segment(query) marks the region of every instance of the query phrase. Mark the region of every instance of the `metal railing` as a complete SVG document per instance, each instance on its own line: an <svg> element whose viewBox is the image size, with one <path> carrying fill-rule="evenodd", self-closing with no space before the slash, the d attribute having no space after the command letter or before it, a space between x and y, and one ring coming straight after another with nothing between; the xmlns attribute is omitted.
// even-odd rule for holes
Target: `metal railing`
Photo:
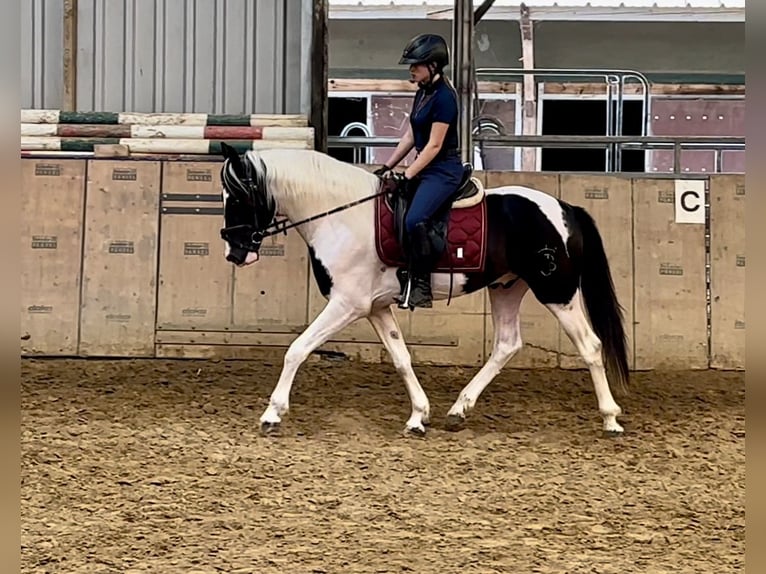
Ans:
<svg viewBox="0 0 766 574"><path fill-rule="evenodd" d="M546 77L568 78L568 83L584 82L589 79L599 78L604 81L606 92L606 136L621 136L622 132L625 79L636 79L643 89L642 96L642 107L641 136L648 135L651 100L650 95L650 83L647 77L639 71L628 69L579 69L533 68L529 69L501 67L501 68L478 68L475 72L477 83L481 76L502 77L522 77L528 75ZM614 171L616 166L621 165L621 149L610 145L606 149L606 161L607 171ZM479 95L477 90L473 98L478 101ZM613 113L612 102L616 102L616 108ZM539 82L535 81L535 90Z"/></svg>
<svg viewBox="0 0 766 574"><path fill-rule="evenodd" d="M673 173L681 174L681 154L683 150L693 150L715 151L716 172L722 172L722 151L745 151L745 138L732 136L589 136L535 135L487 135L477 134L474 138L474 142L481 142L483 146L496 148L519 147L567 148L577 148L631 150L672 150L674 154ZM377 147L395 147L400 139L391 137L331 136L328 139L328 148L350 148L354 150L354 163L361 163L361 150ZM620 171L619 164L616 169L607 171Z"/></svg>

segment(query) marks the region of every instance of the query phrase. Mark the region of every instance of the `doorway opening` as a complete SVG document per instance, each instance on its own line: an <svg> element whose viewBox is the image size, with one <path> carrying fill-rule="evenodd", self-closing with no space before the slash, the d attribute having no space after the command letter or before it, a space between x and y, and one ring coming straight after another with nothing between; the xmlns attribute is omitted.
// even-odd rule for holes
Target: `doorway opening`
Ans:
<svg viewBox="0 0 766 574"><path fill-rule="evenodd" d="M340 136L347 125L355 123L367 124L368 102L368 97L345 97L329 96L328 101L328 136ZM354 163L354 150L350 148L330 148L327 154L339 160L350 163ZM364 136L365 132L357 127L353 127L345 134L349 136ZM360 163L368 163L367 149L361 149Z"/></svg>
<svg viewBox="0 0 766 574"><path fill-rule="evenodd" d="M606 100L545 99L543 105L542 135L606 135ZM550 148L542 150L541 171L602 172L606 170L606 150L591 148ZM643 100L623 100L622 135L641 135L641 129L643 106ZM645 150L622 150L621 165L616 166L616 171L629 172L645 172ZM613 117L616 117L617 103L613 102Z"/></svg>

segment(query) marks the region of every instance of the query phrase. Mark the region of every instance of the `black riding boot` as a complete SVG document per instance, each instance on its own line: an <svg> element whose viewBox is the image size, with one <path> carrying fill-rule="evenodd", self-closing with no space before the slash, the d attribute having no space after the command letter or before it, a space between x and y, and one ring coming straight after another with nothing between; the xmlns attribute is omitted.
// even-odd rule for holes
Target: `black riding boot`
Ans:
<svg viewBox="0 0 766 574"><path fill-rule="evenodd" d="M407 277L407 281L401 294L397 299L398 307L402 309L427 308L432 308L431 273L433 266L433 252L426 223L420 223L415 228L409 238L409 261Z"/></svg>

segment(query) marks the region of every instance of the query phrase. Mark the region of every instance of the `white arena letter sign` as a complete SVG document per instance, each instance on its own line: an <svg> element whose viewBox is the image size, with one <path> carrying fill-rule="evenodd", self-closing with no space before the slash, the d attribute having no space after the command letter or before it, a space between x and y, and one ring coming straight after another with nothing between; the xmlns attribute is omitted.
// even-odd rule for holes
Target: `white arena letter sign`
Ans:
<svg viewBox="0 0 766 574"><path fill-rule="evenodd" d="M700 179L698 180L675 180L675 222L680 223L701 224L705 224L705 180Z"/></svg>

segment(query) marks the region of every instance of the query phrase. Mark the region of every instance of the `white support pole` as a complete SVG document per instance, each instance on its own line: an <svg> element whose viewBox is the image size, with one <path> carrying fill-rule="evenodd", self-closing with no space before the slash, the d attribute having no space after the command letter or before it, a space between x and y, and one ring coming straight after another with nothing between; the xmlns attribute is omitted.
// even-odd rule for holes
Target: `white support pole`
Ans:
<svg viewBox="0 0 766 574"><path fill-rule="evenodd" d="M452 32L453 36L452 49L452 66L454 82L459 100L459 132L462 162L469 162L473 160L472 126L473 112L472 106L473 70L472 54L474 21L473 0L455 0Z"/></svg>
<svg viewBox="0 0 766 574"><path fill-rule="evenodd" d="M524 79L522 108L521 113L523 114L522 129L523 135L537 135L537 104L536 83L533 75L525 75ZM534 44L533 23L530 18L529 9L523 2L520 6L520 19L522 50L522 61L523 69L534 69ZM523 148L521 171L538 171L537 159L539 151L535 148Z"/></svg>

